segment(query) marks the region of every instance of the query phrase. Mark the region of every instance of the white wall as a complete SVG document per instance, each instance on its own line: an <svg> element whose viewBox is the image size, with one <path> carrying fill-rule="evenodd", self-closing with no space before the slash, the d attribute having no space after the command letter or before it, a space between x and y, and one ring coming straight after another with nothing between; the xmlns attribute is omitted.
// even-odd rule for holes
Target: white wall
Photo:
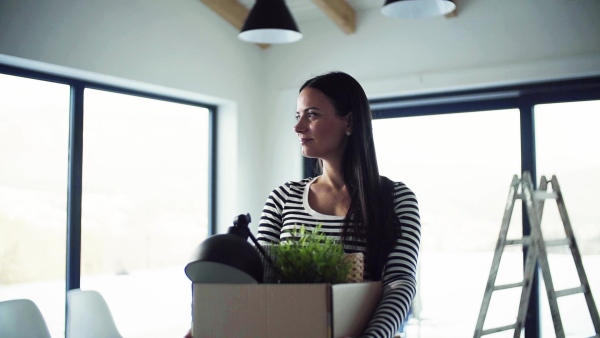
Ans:
<svg viewBox="0 0 600 338"><path fill-rule="evenodd" d="M370 97L376 97L572 77L600 73L600 0L458 0L459 17L422 20L397 20L384 17L376 10L357 13L358 23L357 33L345 35L326 17L308 22L298 22L305 38L294 44L273 46L265 51L238 40L234 29L197 0L102 0L1 0L0 5L0 54L93 72L181 90L206 102L220 105L218 226L224 231L236 213L251 212L256 226L262 205L271 189L285 181L301 178L301 160L296 137L291 131L298 87L309 76L336 69L349 72L362 83Z"/></svg>
<svg viewBox="0 0 600 338"><path fill-rule="evenodd" d="M295 154L299 152L297 138L291 130L296 101L297 89L309 76L332 70L341 70L350 73L362 84L370 98L403 95L426 92L573 77L600 73L600 1L594 0L501 0L458 0L458 16L450 19L444 17L422 20L402 20L383 17L378 9L358 13L358 28L355 34L345 35L328 20L299 23L304 39L289 46L274 48L266 55L269 94L267 98L272 103L271 120L265 133L265 140L278 140L274 153L266 155L266 162L280 165L268 167L271 171L265 182L266 187L273 187L287 180L301 177L301 159ZM298 149L296 153L289 149Z"/></svg>

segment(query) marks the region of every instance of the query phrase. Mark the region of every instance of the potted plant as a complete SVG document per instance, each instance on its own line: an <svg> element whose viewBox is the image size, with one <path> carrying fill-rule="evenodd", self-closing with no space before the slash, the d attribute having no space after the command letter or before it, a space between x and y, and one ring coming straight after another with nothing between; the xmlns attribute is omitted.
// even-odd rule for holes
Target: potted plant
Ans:
<svg viewBox="0 0 600 338"><path fill-rule="evenodd" d="M293 229L291 235L295 240L284 241L277 245L272 245L269 250L275 265L277 283L327 283L334 284L347 282L349 274L352 269L352 262L344 252L342 244L329 237L321 231L321 224L311 229L302 225Z"/></svg>

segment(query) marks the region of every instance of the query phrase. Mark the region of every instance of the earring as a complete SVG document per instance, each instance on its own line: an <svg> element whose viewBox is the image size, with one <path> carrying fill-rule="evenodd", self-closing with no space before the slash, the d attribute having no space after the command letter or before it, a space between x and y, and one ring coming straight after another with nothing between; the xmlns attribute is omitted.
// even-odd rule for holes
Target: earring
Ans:
<svg viewBox="0 0 600 338"><path fill-rule="evenodd" d="M348 130L346 133L346 136L350 136L351 134L350 130L349 132Z"/></svg>

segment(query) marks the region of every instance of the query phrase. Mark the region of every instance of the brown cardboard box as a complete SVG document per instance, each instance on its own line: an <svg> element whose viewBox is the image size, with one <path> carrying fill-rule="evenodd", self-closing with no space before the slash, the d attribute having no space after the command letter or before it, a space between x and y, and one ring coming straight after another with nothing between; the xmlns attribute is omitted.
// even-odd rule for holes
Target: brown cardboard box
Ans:
<svg viewBox="0 0 600 338"><path fill-rule="evenodd" d="M193 285L193 338L249 337L254 338L306 338L357 337L364 331L381 297L381 282L368 282L367 283L329 284L202 284L198 283Z"/></svg>

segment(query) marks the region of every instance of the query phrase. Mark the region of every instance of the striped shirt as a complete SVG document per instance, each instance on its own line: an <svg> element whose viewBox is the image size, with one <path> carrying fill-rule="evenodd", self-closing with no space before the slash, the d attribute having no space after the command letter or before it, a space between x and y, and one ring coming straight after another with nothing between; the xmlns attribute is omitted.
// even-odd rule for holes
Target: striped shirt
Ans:
<svg viewBox="0 0 600 338"><path fill-rule="evenodd" d="M402 236L397 239L395 247L388 257L382 278L383 288L383 296L369 324L367 329L361 337L375 337L382 338L393 337L398 330L401 323L405 320L412 301L416 293L416 274L421 228L417 201L414 194L407 186L400 182L394 182L394 198L395 212L401 224ZM321 231L331 237L337 240L341 239L344 217L321 214L310 207L308 203L308 188L315 179L310 178L295 182L290 181L272 191L266 202L260 219L257 238L260 244L269 244L278 243L291 237L290 232L299 225L314 226L321 224ZM344 245L344 249L347 253L360 252L367 254L364 241ZM368 280L368 267L365 267L365 276Z"/></svg>

